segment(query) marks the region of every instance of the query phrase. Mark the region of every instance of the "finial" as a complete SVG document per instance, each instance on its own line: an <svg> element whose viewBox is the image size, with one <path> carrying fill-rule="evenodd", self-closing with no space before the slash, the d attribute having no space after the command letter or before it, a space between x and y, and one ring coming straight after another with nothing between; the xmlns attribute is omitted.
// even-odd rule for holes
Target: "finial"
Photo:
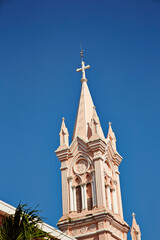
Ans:
<svg viewBox="0 0 160 240"><path fill-rule="evenodd" d="M83 60L83 54L84 50L83 50L80 52L81 56L81 63Z"/></svg>
<svg viewBox="0 0 160 240"><path fill-rule="evenodd" d="M62 117L62 121L66 120L64 119L66 118Z"/></svg>
<svg viewBox="0 0 160 240"><path fill-rule="evenodd" d="M112 123L111 122L107 123L109 124L110 127Z"/></svg>
<svg viewBox="0 0 160 240"><path fill-rule="evenodd" d="M85 66L85 64L83 60L83 54L84 50L81 50L80 55L81 53L81 63L82 67L76 70L78 72L82 71L82 77L81 82L87 82L87 80L85 76L85 70L90 68L90 65Z"/></svg>
<svg viewBox="0 0 160 240"><path fill-rule="evenodd" d="M82 47L82 42L80 45L81 49L80 53L81 57L81 63L83 60L83 53L84 51Z"/></svg>
<svg viewBox="0 0 160 240"><path fill-rule="evenodd" d="M134 213L133 213L132 216L134 219L136 214Z"/></svg>

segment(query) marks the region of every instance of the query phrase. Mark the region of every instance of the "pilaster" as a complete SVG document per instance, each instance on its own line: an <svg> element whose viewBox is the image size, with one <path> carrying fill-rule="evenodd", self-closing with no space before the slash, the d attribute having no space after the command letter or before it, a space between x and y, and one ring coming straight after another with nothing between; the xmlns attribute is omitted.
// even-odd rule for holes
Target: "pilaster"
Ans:
<svg viewBox="0 0 160 240"><path fill-rule="evenodd" d="M111 196L110 189L110 185L107 185L107 194L108 206L109 210L112 210L111 201Z"/></svg>
<svg viewBox="0 0 160 240"><path fill-rule="evenodd" d="M112 191L113 199L113 209L115 214L118 214L118 205L117 198L116 185L118 183L114 182L114 187Z"/></svg>
<svg viewBox="0 0 160 240"><path fill-rule="evenodd" d="M93 158L95 169L95 175L96 191L97 207L106 207L105 192L104 175L103 165L103 161L104 161L102 153L104 153L106 144L105 143L101 138L100 139L98 135L96 136L92 136L94 137L90 139L92 140L88 143L90 148L93 153Z"/></svg>
<svg viewBox="0 0 160 240"><path fill-rule="evenodd" d="M120 174L118 170L118 166L115 166L115 179L117 183L116 185L116 189L117 199L118 205L119 213L122 219L123 219L123 211L122 202L121 191L120 184L120 180L119 176Z"/></svg>
<svg viewBox="0 0 160 240"><path fill-rule="evenodd" d="M73 212L74 210L74 203L73 196L72 183L72 178L70 178L68 179L69 185L69 189L70 203L70 212Z"/></svg>
<svg viewBox="0 0 160 240"><path fill-rule="evenodd" d="M67 178L68 166L68 160L69 150L67 146L65 145L61 146L55 151L55 152L57 156L61 162L61 169L60 167L61 173L62 189L62 203L63 211L63 215L65 215L69 213L69 200L68 193L69 195L68 182Z"/></svg>

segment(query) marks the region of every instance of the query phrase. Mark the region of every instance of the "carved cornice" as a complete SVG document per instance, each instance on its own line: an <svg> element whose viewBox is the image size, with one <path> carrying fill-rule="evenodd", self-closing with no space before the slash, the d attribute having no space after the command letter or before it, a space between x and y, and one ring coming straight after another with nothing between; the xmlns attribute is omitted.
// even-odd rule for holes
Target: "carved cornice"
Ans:
<svg viewBox="0 0 160 240"><path fill-rule="evenodd" d="M108 146L107 150L109 157L113 162L116 166L119 166L123 158L121 156L118 152L114 150L110 142L108 142Z"/></svg>
<svg viewBox="0 0 160 240"><path fill-rule="evenodd" d="M115 165L119 166L123 158L122 158L118 152L116 152L113 157L112 161L113 161Z"/></svg>
<svg viewBox="0 0 160 240"><path fill-rule="evenodd" d="M68 157L70 152L68 147L67 147L63 149L62 149L59 147L55 152L57 156L60 161L68 160Z"/></svg>
<svg viewBox="0 0 160 240"><path fill-rule="evenodd" d="M73 144L71 149L70 147L70 150L73 156L74 156L76 151L87 152L89 151L89 147L88 147L87 143L77 137L77 141L74 142L74 146Z"/></svg>
<svg viewBox="0 0 160 240"><path fill-rule="evenodd" d="M88 144L92 152L99 151L104 154L106 146L106 142L100 138L97 138L97 139L89 141Z"/></svg>
<svg viewBox="0 0 160 240"><path fill-rule="evenodd" d="M125 233L129 233L127 232L131 229L130 228L127 223L123 220L120 220L118 219L110 213L108 212L101 212L103 213L98 213L87 215L83 217L75 219L67 219L59 220L58 224L57 225L61 230L72 227L78 227L80 225L84 225L84 223L86 224L91 223L95 223L93 224L107 220L112 226L116 228Z"/></svg>

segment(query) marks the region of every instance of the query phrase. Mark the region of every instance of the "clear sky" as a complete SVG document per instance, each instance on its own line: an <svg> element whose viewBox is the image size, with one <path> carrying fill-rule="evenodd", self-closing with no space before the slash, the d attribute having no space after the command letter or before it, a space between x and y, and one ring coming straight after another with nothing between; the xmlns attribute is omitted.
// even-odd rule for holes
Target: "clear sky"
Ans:
<svg viewBox="0 0 160 240"><path fill-rule="evenodd" d="M85 63L91 65L91 69L87 70L88 83L105 135L107 135L109 120L111 122L117 138L118 151L124 158L120 167L122 196L125 220L131 225L131 215L134 211L142 232L142 239L149 240L158 240L159 232L160 200L160 183L159 178L160 158L159 154L160 142L160 45L160 0L80 0L0 0L0 165L1 170L0 199L14 206L21 201L35 207L38 203L46 222L54 226L62 215L61 204L61 186L60 163L54 152L59 145L59 133L62 117L65 117L71 140L81 87L81 74L76 72L76 68L80 66L80 42L85 50Z"/></svg>

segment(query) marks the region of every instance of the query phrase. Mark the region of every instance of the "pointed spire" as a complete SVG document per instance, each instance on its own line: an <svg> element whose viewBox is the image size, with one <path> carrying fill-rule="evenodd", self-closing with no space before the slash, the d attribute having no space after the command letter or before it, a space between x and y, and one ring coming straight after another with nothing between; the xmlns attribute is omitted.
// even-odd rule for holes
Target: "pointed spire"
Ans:
<svg viewBox="0 0 160 240"><path fill-rule="evenodd" d="M132 216L133 218L131 230L131 234L132 240L141 240L141 234L139 226L136 221L135 215L133 212Z"/></svg>
<svg viewBox="0 0 160 240"><path fill-rule="evenodd" d="M65 123L65 119L63 116L62 121L60 132L59 134L60 138L60 146L65 145L67 145L68 147L69 143L69 136L68 129L66 127Z"/></svg>
<svg viewBox="0 0 160 240"><path fill-rule="evenodd" d="M111 124L113 123L109 122L109 128L107 138L111 141L112 147L113 145L114 150L116 150L116 140L115 133L113 132Z"/></svg>
<svg viewBox="0 0 160 240"><path fill-rule="evenodd" d="M79 103L77 115L74 128L73 137L72 141L73 140L78 136L84 140L87 141L93 135L92 128L92 123L93 115L97 117L95 118L98 119L98 122L99 136L104 139L104 135L100 124L99 119L97 115L89 89L87 84L87 80L85 76L85 69L87 69L91 67L89 65L84 67L84 63L82 59L82 68L76 70L78 71L82 71L82 80L81 78L82 85Z"/></svg>

